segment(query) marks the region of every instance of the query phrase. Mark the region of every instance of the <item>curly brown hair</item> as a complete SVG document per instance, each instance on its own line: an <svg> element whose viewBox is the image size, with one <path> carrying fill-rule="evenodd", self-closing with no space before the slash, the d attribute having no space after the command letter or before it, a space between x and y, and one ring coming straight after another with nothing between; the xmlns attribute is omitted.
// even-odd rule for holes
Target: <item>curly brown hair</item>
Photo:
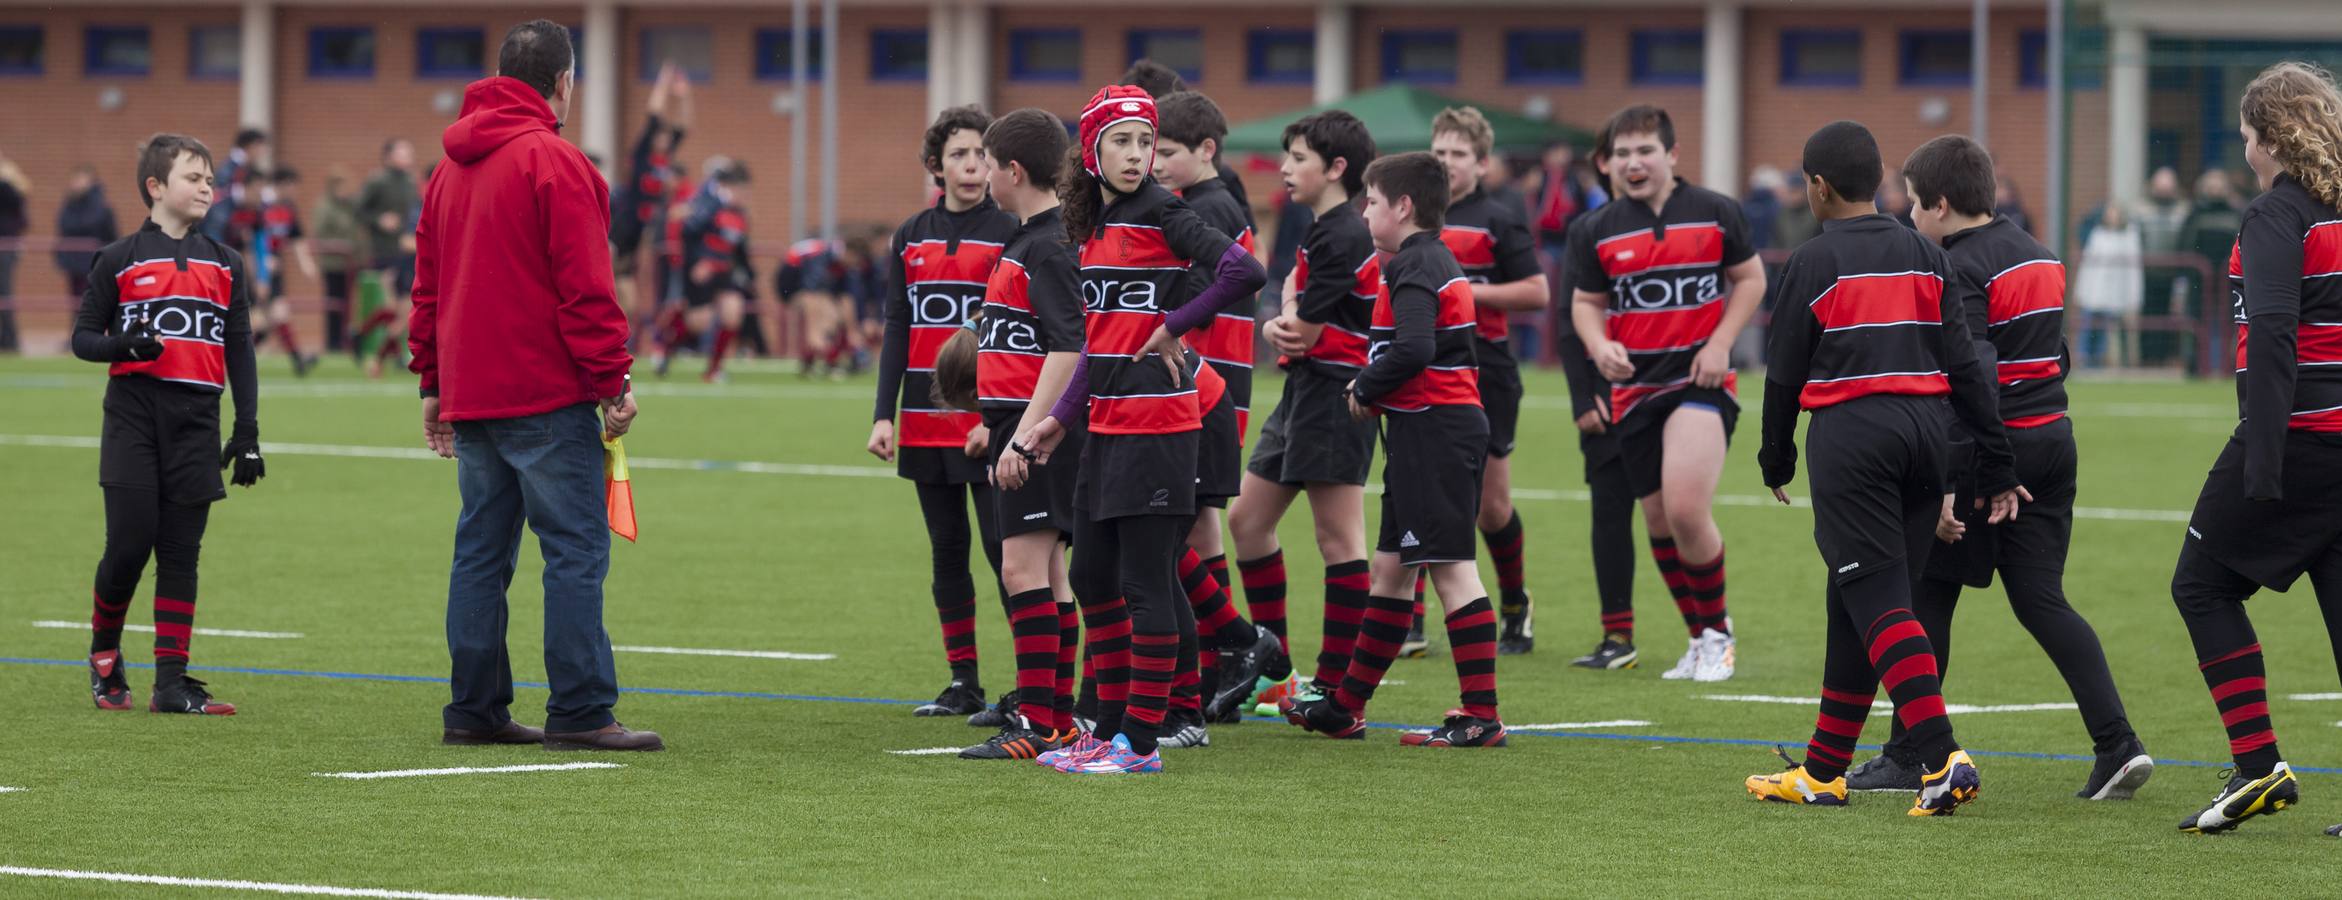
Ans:
<svg viewBox="0 0 2342 900"><path fill-rule="evenodd" d="M2328 206L2342 208L2342 96L2329 73L2318 65L2290 60L2268 67L2247 86L2239 103L2243 122L2257 132L2269 155L2313 195Z"/></svg>

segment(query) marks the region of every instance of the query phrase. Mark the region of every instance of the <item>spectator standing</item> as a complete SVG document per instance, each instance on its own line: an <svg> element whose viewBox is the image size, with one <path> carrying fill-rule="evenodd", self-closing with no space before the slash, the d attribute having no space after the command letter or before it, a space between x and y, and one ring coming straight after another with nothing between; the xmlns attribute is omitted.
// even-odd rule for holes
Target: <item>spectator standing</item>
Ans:
<svg viewBox="0 0 2342 900"><path fill-rule="evenodd" d="M2106 367L2110 342L2119 357L2119 365L2134 366L2139 363L2138 322L2143 303L2144 278L2140 229L2134 226L2121 204L2108 204L2085 246L2075 280L2075 295L2083 314L2083 365L2093 368Z"/></svg>
<svg viewBox="0 0 2342 900"><path fill-rule="evenodd" d="M1777 248L1775 229L1783 205L1780 196L1784 178L1778 169L1769 165L1759 165L1750 172L1748 190L1742 202L1743 215L1750 225L1751 243L1761 249Z"/></svg>
<svg viewBox="0 0 2342 900"><path fill-rule="evenodd" d="M0 352L17 352L19 344L13 286L18 253L15 242L22 238L28 228L27 201L30 185L21 169L10 159L0 155Z"/></svg>
<svg viewBox="0 0 2342 900"><path fill-rule="evenodd" d="M87 242L88 250L59 250L54 255L56 264L66 277L71 305L77 308L89 285L90 272L99 248L112 243L119 238L117 222L93 167L84 165L75 169L68 182L67 194L60 208L57 221L57 234L60 239L75 239Z"/></svg>
<svg viewBox="0 0 2342 900"><path fill-rule="evenodd" d="M358 216L355 197L350 193L348 172L337 167L328 172L324 180L324 189L311 213L309 224L321 277L325 308L325 342L328 352L340 352L348 344L349 318L354 296L353 276L369 261L366 257L367 238Z"/></svg>

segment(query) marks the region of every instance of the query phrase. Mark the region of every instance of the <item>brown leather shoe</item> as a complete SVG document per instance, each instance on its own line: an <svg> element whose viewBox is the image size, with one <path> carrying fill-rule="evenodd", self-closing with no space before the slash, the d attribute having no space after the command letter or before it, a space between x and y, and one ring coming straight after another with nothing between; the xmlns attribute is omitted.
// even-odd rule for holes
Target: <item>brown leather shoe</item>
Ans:
<svg viewBox="0 0 2342 900"><path fill-rule="evenodd" d="M660 751L665 748L661 737L655 732L630 730L621 724L615 722L601 729L584 732L545 732L542 745L549 751L589 750L600 751Z"/></svg>
<svg viewBox="0 0 2342 900"><path fill-rule="evenodd" d="M444 728L442 744L457 746L493 745L511 745L541 743L545 738L545 733L540 729L509 720L493 731L452 728Z"/></svg>

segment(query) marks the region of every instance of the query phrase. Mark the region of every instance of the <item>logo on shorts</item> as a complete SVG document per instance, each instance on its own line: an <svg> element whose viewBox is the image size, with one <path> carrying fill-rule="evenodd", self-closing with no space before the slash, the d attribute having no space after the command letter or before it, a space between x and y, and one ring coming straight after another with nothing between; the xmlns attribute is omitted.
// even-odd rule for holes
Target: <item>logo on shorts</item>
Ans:
<svg viewBox="0 0 2342 900"><path fill-rule="evenodd" d="M2203 534L2191 525L2187 530L2189 535L2201 541L2204 537Z"/></svg>
<svg viewBox="0 0 2342 900"><path fill-rule="evenodd" d="M1148 505L1152 508L1169 507L1169 493L1168 489L1158 489L1153 494Z"/></svg>
<svg viewBox="0 0 2342 900"><path fill-rule="evenodd" d="M1837 574L1846 574L1858 568L1861 564L1858 562L1854 562L1841 567L1835 570Z"/></svg>
<svg viewBox="0 0 2342 900"><path fill-rule="evenodd" d="M1418 547L1420 543L1416 536L1409 530L1403 534L1400 543L1400 547Z"/></svg>
<svg viewBox="0 0 2342 900"><path fill-rule="evenodd" d="M1046 511L1042 511L1029 514L1023 517L1021 521L1033 521L1045 518L1051 513Z"/></svg>

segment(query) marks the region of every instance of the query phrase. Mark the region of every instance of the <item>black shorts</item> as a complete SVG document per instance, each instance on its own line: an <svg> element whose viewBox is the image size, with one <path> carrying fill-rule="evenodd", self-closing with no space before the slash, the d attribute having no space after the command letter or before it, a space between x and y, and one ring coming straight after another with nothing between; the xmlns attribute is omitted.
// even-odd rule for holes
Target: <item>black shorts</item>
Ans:
<svg viewBox="0 0 2342 900"><path fill-rule="evenodd" d="M1585 481L1590 484L1595 482L1597 473L1604 468L1618 463L1622 453L1615 432L1606 431L1599 434L1579 433L1579 437Z"/></svg>
<svg viewBox="0 0 2342 900"><path fill-rule="evenodd" d="M1935 543L1925 571L1927 578L1989 588L1996 570L2008 567L2021 567L2063 573L2070 544L2076 489L2077 453L2070 419L2060 419L2039 427L2008 429L2018 478L2034 499L2024 504L2017 518L1999 525L1988 524L1988 511L1975 508L1976 491L1973 468L1955 466L1957 493L1955 510L1967 529L1963 539L1953 544Z"/></svg>
<svg viewBox="0 0 2342 900"><path fill-rule="evenodd" d="M2342 543L2342 435L2288 430L2285 436L2281 476L2282 501L2248 500L2244 482L2244 445L2240 435L2231 436L2208 475L2187 525L2188 538L2219 563L2261 585L2285 592L2310 566Z"/></svg>
<svg viewBox="0 0 2342 900"><path fill-rule="evenodd" d="M1192 516L1196 513L1196 473L1201 430L1168 434L1090 434L1084 446L1080 464L1076 505L1079 513L1099 522L1122 517L1159 515Z"/></svg>
<svg viewBox="0 0 2342 900"><path fill-rule="evenodd" d="M1916 508L1927 514L1917 527L1930 529L1947 487L1945 448L1950 412L1943 398L1873 394L1814 412L1807 436L1807 465L1817 546L1835 581L1842 583L1911 562L1911 512Z"/></svg>
<svg viewBox="0 0 2342 900"><path fill-rule="evenodd" d="M1290 487L1319 483L1364 485L1371 469L1375 443L1375 422L1357 422L1350 417L1346 389L1355 374L1338 377L1304 362L1288 371L1280 402L1263 422L1246 471Z"/></svg>
<svg viewBox="0 0 2342 900"><path fill-rule="evenodd" d="M1030 466L1027 483L1015 491L995 488L993 495L1000 535L1004 538L1049 529L1070 533L1074 524L1074 497L1083 435L1076 429L1070 432L1053 452L1051 463ZM1025 410L1020 408L988 408L983 411L985 425L991 434L989 463L995 466L1004 455Z"/></svg>
<svg viewBox="0 0 2342 900"><path fill-rule="evenodd" d="M166 502L179 505L207 503L226 497L220 470L220 394L201 388L160 381L138 374L110 378L103 403L99 473L100 486L153 490Z"/></svg>
<svg viewBox="0 0 2342 900"><path fill-rule="evenodd" d="M1661 489L1664 455L1664 430L1668 418L1684 405L1702 405L1715 409L1721 418L1727 448L1734 432L1740 409L1734 396L1720 388L1691 387L1648 399L1636 406L1626 421L1612 426L1632 485L1638 498L1650 496Z"/></svg>
<svg viewBox="0 0 2342 900"><path fill-rule="evenodd" d="M1525 390L1518 365L1510 353L1508 345L1476 339L1479 393L1490 431L1489 454L1494 457L1508 457L1514 452L1521 403Z"/></svg>
<svg viewBox="0 0 2342 900"><path fill-rule="evenodd" d="M1476 525L1490 429L1484 412L1477 406L1435 406L1419 413L1384 413L1386 461L1380 530L1376 552L1398 554L1403 565L1473 561L1479 537Z"/></svg>
<svg viewBox="0 0 2342 900"><path fill-rule="evenodd" d="M897 460L898 476L918 483L935 484L989 484L989 472L986 457L968 457L960 447L897 447Z"/></svg>
<svg viewBox="0 0 2342 900"><path fill-rule="evenodd" d="M1219 403L1204 413L1199 439L1196 495L1198 504L1225 509L1228 499L1240 493L1243 468L1241 440L1233 394L1223 394Z"/></svg>

